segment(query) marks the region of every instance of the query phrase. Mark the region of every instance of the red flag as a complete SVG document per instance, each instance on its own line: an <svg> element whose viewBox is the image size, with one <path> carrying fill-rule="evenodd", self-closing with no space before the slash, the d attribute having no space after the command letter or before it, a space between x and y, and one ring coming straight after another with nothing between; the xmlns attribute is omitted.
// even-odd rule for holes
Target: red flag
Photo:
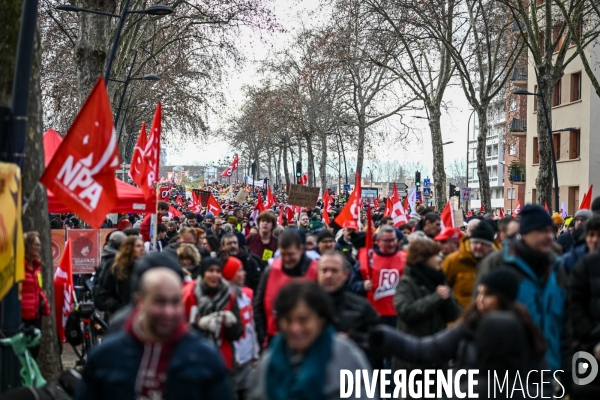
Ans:
<svg viewBox="0 0 600 400"><path fill-rule="evenodd" d="M221 177L231 177L233 172L232 167L230 166L228 166L221 175Z"/></svg>
<svg viewBox="0 0 600 400"><path fill-rule="evenodd" d="M403 209L408 212L409 208L409 203L408 196L407 196L404 198Z"/></svg>
<svg viewBox="0 0 600 400"><path fill-rule="evenodd" d="M390 217L392 213L393 205L392 201L390 196L388 196L386 200L386 207L384 213L384 217Z"/></svg>
<svg viewBox="0 0 600 400"><path fill-rule="evenodd" d="M40 180L65 206L78 215L94 228L100 228L108 214L117 202L117 196L115 180L115 172L120 163L116 138L109 100L103 79L99 78L42 176Z"/></svg>
<svg viewBox="0 0 600 400"><path fill-rule="evenodd" d="M72 259L71 244L68 240L61 259L60 264L55 273L54 280L55 302L55 314L57 326L57 334L62 343L65 341L65 328L67 320L72 308L74 287L72 273Z"/></svg>
<svg viewBox="0 0 600 400"><path fill-rule="evenodd" d="M329 211L330 213L331 207L332 199L329 194L329 191L326 189L323 195L323 220L327 226L329 226L331 221L330 220Z"/></svg>
<svg viewBox="0 0 600 400"><path fill-rule="evenodd" d="M548 205L546 200L544 203L544 209L547 213L549 210Z"/></svg>
<svg viewBox="0 0 600 400"><path fill-rule="evenodd" d="M447 227L454 227L454 220L453 211L450 204L449 200L444 208L444 209L440 215L441 220L442 224L442 228Z"/></svg>
<svg viewBox="0 0 600 400"><path fill-rule="evenodd" d="M283 207L284 206L280 207L280 210L277 222L278 222L278 225L283 226Z"/></svg>
<svg viewBox="0 0 600 400"><path fill-rule="evenodd" d="M361 191L362 193L360 178L359 174L357 172L355 187L348 200L346 204L333 221L340 226L343 226L346 221L353 220L358 221L360 216L361 202Z"/></svg>
<svg viewBox="0 0 600 400"><path fill-rule="evenodd" d="M374 206L375 209L379 209L379 199L377 198L373 198L373 202Z"/></svg>
<svg viewBox="0 0 600 400"><path fill-rule="evenodd" d="M234 156L234 160L232 162L229 166L232 172L236 171L238 168L238 156L236 153Z"/></svg>
<svg viewBox="0 0 600 400"><path fill-rule="evenodd" d="M264 205L259 191L257 197L257 202L251 214L247 225L248 229L253 226L257 225L256 221L258 217L258 215L264 211ZM288 222L290 221L288 218Z"/></svg>
<svg viewBox="0 0 600 400"><path fill-rule="evenodd" d="M145 172L144 170L145 179L145 183L141 186L146 198L150 198L156 196L154 187L159 175L160 151L160 144L162 116L162 107L160 102L159 102L156 109L152 125L150 130L150 134L146 148L144 152Z"/></svg>
<svg viewBox="0 0 600 400"><path fill-rule="evenodd" d="M366 232L365 247L367 250L373 248L373 236L372 217L371 208L367 206L367 225Z"/></svg>
<svg viewBox="0 0 600 400"><path fill-rule="evenodd" d="M469 217L472 217L473 215L472 209L471 211L470 209L467 213L468 218Z"/></svg>
<svg viewBox="0 0 600 400"><path fill-rule="evenodd" d="M481 203L480 209L480 213L484 213L485 210L484 209L483 203Z"/></svg>
<svg viewBox="0 0 600 400"><path fill-rule="evenodd" d="M181 217L182 217L182 213L174 207L171 205L169 205L169 209L168 211L169 217L171 220L174 216Z"/></svg>
<svg viewBox="0 0 600 400"><path fill-rule="evenodd" d="M160 193L159 191L160 199L163 201L168 201L170 197L171 187L171 185L166 186L168 187L163 187L159 188Z"/></svg>
<svg viewBox="0 0 600 400"><path fill-rule="evenodd" d="M503 208L500 208L499 211L499 217L502 218L505 216L504 213Z"/></svg>
<svg viewBox="0 0 600 400"><path fill-rule="evenodd" d="M593 190L593 185L591 185L589 189L584 195L584 197L580 205L579 209L588 209L588 211L591 207L591 202Z"/></svg>
<svg viewBox="0 0 600 400"><path fill-rule="evenodd" d="M175 201L175 202L179 207L183 207L183 202L182 198L180 194L179 193Z"/></svg>
<svg viewBox="0 0 600 400"><path fill-rule="evenodd" d="M273 195L270 187L268 187L267 192L266 203L264 204L265 208L266 209L270 209L273 205L277 205L276 201Z"/></svg>
<svg viewBox="0 0 600 400"><path fill-rule="evenodd" d="M395 182L393 186L391 202L392 202L392 211L391 216L393 220L394 227L398 228L398 227L407 222L407 218L400 199Z"/></svg>
<svg viewBox="0 0 600 400"><path fill-rule="evenodd" d="M521 209L521 204L519 200L518 203L515 209L513 210L512 215L514 217L515 217L520 213Z"/></svg>
<svg viewBox="0 0 600 400"><path fill-rule="evenodd" d="M147 144L147 138L146 127L145 122L143 122L134 150L130 167L129 174L134 183L141 187L144 183L145 176L144 175L145 170L144 161L144 152L146 148Z"/></svg>
<svg viewBox="0 0 600 400"><path fill-rule="evenodd" d="M307 185L308 183L308 174L307 172L303 172L300 179L300 184L303 185Z"/></svg>
<svg viewBox="0 0 600 400"><path fill-rule="evenodd" d="M220 214L221 212L221 208L216 200L212 194L211 195L210 193L208 202L206 208L207 213L212 213L216 216Z"/></svg>
<svg viewBox="0 0 600 400"><path fill-rule="evenodd" d="M288 224L293 222L294 220L294 211L292 206L290 205L286 205L286 218L288 222Z"/></svg>

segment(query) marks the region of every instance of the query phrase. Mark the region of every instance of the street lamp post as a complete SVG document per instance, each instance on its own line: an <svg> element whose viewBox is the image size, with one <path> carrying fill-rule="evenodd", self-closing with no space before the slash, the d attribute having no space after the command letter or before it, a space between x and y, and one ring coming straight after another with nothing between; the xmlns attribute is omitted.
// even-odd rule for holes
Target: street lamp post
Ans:
<svg viewBox="0 0 600 400"><path fill-rule="evenodd" d="M126 0L125 4L120 15L95 10L91 10L79 7L69 4L64 4L56 6L56 9L61 11L78 12L83 12L97 14L117 18L119 18L119 22L107 64L104 77L105 85L108 86L111 71L123 26L127 15L132 13L152 15L157 16L163 16L173 13L173 9L165 5L157 4L142 10L129 10L129 7L131 0Z"/></svg>
<svg viewBox="0 0 600 400"><path fill-rule="evenodd" d="M515 95L531 95L540 97L544 114L546 120L548 133L550 142L553 170L555 191L554 195L555 211L559 213L559 189L558 182L557 165L555 152L554 147L552 143L553 139L553 133L548 111L543 97L540 93L532 93L523 89L519 89L512 92Z"/></svg>

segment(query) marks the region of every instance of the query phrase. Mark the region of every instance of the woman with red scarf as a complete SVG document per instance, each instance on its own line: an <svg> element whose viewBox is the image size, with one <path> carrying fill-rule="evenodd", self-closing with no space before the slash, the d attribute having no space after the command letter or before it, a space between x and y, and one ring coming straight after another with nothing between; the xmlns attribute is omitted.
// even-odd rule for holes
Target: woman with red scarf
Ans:
<svg viewBox="0 0 600 400"><path fill-rule="evenodd" d="M50 315L49 303L42 289L41 263L40 258L41 243L37 232L32 231L24 234L25 252L25 277L22 283L22 321L25 326L33 326L41 330L41 321L42 315L46 316ZM36 359L39 352L39 345L34 348L30 348L31 355Z"/></svg>

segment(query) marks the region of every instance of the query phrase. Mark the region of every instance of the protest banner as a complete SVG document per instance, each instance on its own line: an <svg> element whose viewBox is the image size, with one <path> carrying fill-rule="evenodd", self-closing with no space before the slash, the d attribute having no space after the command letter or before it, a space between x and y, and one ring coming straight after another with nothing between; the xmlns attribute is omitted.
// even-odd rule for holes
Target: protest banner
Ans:
<svg viewBox="0 0 600 400"><path fill-rule="evenodd" d="M73 274L94 273L94 267L99 265L100 258L99 243L99 234L98 230L92 229L73 229L67 231L68 239L71 243L72 248L73 270Z"/></svg>
<svg viewBox="0 0 600 400"><path fill-rule="evenodd" d="M313 207L316 205L320 192L320 188L300 185L295 184L291 184L287 202L292 205L304 207Z"/></svg>

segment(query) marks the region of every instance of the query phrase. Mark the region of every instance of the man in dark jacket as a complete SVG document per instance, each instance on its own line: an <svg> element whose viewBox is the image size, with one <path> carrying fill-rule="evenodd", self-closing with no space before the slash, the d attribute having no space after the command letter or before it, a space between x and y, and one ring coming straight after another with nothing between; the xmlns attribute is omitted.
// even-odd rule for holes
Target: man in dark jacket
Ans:
<svg viewBox="0 0 600 400"><path fill-rule="evenodd" d="M184 320L182 302L182 281L174 271L168 268L155 268L142 275L139 289L136 294L136 307L126 322L123 331L106 339L91 352L82 375L83 379L79 387L75 399L82 400L159 399L171 400L180 399L233 399L233 391L229 383L228 372L219 353L200 337L191 333Z"/></svg>
<svg viewBox="0 0 600 400"><path fill-rule="evenodd" d="M526 205L520 213L520 226L519 230L520 238L505 242L504 246L481 261L477 269L476 283L473 288L475 294L479 283L484 276L494 269L505 266L516 272L519 278L519 288L517 300L527 308L533 320L545 336L547 343L547 358L550 369L554 371L562 368L561 348L563 344L563 338L565 325L566 275L557 256L553 251L554 235L554 223L548 214L542 207L533 205Z"/></svg>
<svg viewBox="0 0 600 400"><path fill-rule="evenodd" d="M580 259L589 252L593 252L599 248L600 242L600 216L595 216L588 221L584 226L585 234L585 242L574 246L571 250L562 256L563 265L567 274L570 274L573 268Z"/></svg>
<svg viewBox="0 0 600 400"><path fill-rule="evenodd" d="M570 251L574 247L584 242L585 231L584 226L588 220L592 218L592 212L586 209L578 210L574 215L572 224L574 224L574 228L564 233L557 238L557 243L561 245L564 254Z"/></svg>
<svg viewBox="0 0 600 400"><path fill-rule="evenodd" d="M234 256L240 260L246 273L245 285L254 291L257 289L263 269L263 266L259 258L251 254L239 246L239 242L236 234L232 233L226 233L221 240L221 246L222 252L226 253L230 256Z"/></svg>
<svg viewBox="0 0 600 400"><path fill-rule="evenodd" d="M328 293L334 306L333 319L333 323L338 331L345 333L357 343L361 347L366 344L367 334L369 328L375 326L379 320L379 316L369 302L364 298L348 291L347 292L346 283L350 275L350 266L342 253L331 250L322 254L319 261L318 280L319 285Z"/></svg>

